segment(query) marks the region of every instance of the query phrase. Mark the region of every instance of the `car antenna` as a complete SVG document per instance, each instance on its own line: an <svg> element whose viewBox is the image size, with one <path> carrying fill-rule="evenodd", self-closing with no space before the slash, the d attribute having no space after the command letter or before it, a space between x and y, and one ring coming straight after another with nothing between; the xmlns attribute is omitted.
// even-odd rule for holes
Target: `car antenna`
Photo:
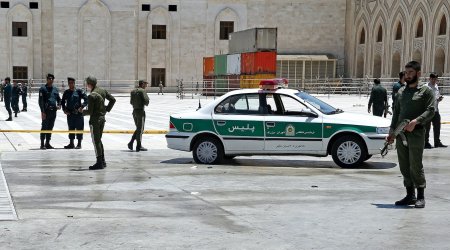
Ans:
<svg viewBox="0 0 450 250"><path fill-rule="evenodd" d="M199 105L197 110L201 109L201 105L200 98L199 99Z"/></svg>

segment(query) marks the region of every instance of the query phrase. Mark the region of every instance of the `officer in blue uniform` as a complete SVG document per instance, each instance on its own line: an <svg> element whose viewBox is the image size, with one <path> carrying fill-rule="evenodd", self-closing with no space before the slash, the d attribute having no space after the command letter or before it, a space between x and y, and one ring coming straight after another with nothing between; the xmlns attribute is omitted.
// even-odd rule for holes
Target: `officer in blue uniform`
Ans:
<svg viewBox="0 0 450 250"><path fill-rule="evenodd" d="M64 91L61 103L62 109L67 116L67 121L69 130L77 130L84 131L84 120L82 112L78 112L80 108L84 109L88 103L88 98L85 92L81 89L75 87L75 79L70 77L69 76L68 81L69 89ZM76 148L74 144L75 134L69 134L70 143L66 146L63 147L66 149L81 149L81 143L83 138L83 134L81 133L76 135L78 142Z"/></svg>
<svg viewBox="0 0 450 250"><path fill-rule="evenodd" d="M8 78L5 78L5 85L3 89L3 91L5 106L6 110L8 111L9 117L6 121L12 121L11 101L12 95L12 87L10 83L10 77L6 77Z"/></svg>
<svg viewBox="0 0 450 250"><path fill-rule="evenodd" d="M17 114L20 113L19 106L19 99L21 94L21 90L17 83L18 82L14 82L13 84L12 91L11 105L13 110L15 114L15 117L17 117Z"/></svg>
<svg viewBox="0 0 450 250"><path fill-rule="evenodd" d="M42 123L41 130L52 130L56 119L56 115L57 111L60 107L61 98L60 98L58 89L53 84L54 79L54 75L48 73L47 77L47 83L40 88L39 93L39 104L41 112ZM51 133L40 133L41 145L41 149L45 150L46 149L54 149L50 144L51 137ZM45 139L45 144L43 143Z"/></svg>
<svg viewBox="0 0 450 250"><path fill-rule="evenodd" d="M28 90L27 87L27 83L23 83L23 85L21 87L21 94L23 107L21 111L23 112L27 112L27 93L28 95L27 90Z"/></svg>

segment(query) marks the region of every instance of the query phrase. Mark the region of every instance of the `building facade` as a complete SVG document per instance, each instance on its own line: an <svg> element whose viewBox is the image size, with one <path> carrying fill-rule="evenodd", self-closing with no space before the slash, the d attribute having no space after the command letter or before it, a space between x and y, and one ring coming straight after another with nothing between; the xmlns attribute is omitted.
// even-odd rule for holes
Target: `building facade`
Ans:
<svg viewBox="0 0 450 250"><path fill-rule="evenodd" d="M95 76L99 79L117 82L139 79L147 79L154 84L161 81L168 86L174 86L177 79L202 79L202 57L228 53L228 34L233 31L256 27L278 27L278 53L285 54L327 55L338 60L338 74L344 74L344 65L347 9L349 0L333 0L333 6L326 0L195 0L16 0L2 1L0 11L0 79L9 76L19 79L41 79L48 73L54 73L57 79L65 79L68 75L82 80L89 75Z"/></svg>
<svg viewBox="0 0 450 250"><path fill-rule="evenodd" d="M436 72L440 75L449 76L450 68L448 57L449 53L450 15L450 2L446 0L356 0L351 3L352 17L353 22L346 24L351 31L347 37L347 48L351 48L346 51L347 66L346 68L347 74L353 77L396 77L406 63L411 60L422 62L422 71L426 73L431 72Z"/></svg>

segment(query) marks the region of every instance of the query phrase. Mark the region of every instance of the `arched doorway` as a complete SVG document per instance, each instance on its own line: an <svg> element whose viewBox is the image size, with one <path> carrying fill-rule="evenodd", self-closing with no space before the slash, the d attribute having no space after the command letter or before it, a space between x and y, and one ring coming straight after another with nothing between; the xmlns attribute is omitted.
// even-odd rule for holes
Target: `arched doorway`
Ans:
<svg viewBox="0 0 450 250"><path fill-rule="evenodd" d="M376 55L375 56L373 70L373 77L376 78L380 78L381 76L381 71L382 65L381 56L378 54Z"/></svg>
<svg viewBox="0 0 450 250"><path fill-rule="evenodd" d="M440 48L436 50L436 51L434 63L434 70L438 75L442 76L445 72L445 64L446 56L444 50L441 48Z"/></svg>
<svg viewBox="0 0 450 250"><path fill-rule="evenodd" d="M401 70L401 56L399 52L397 52L393 55L392 60L391 77L397 77L399 73Z"/></svg>
<svg viewBox="0 0 450 250"><path fill-rule="evenodd" d="M363 54L359 54L357 60L357 64L356 66L357 68L356 73L357 71L356 77L359 78L363 78L364 76L364 58Z"/></svg>

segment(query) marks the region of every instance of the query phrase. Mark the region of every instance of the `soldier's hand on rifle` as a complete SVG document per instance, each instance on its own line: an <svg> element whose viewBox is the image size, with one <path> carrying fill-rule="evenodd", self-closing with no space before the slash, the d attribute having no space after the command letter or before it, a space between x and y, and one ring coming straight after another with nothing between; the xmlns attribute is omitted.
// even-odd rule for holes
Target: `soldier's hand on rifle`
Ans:
<svg viewBox="0 0 450 250"><path fill-rule="evenodd" d="M41 119L44 120L46 119L46 113L42 112L41 113Z"/></svg>
<svg viewBox="0 0 450 250"><path fill-rule="evenodd" d="M404 130L408 132L412 132L417 124L417 120L415 119L411 121L410 122L408 125L406 125Z"/></svg>

